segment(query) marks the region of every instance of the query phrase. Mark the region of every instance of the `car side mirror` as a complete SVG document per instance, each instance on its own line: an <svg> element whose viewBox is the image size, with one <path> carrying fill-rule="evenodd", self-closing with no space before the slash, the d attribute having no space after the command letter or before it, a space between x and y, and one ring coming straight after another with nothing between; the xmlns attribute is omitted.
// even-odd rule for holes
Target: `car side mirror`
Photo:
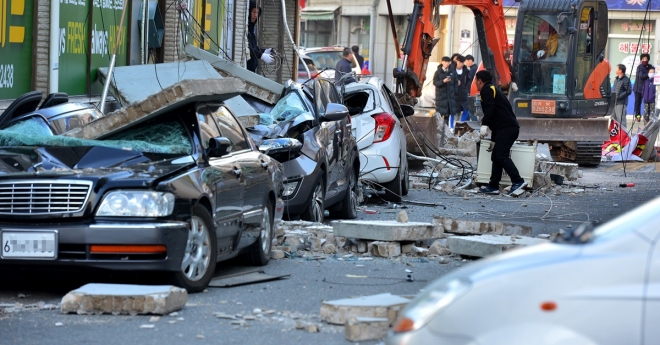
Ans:
<svg viewBox="0 0 660 345"><path fill-rule="evenodd" d="M350 114L349 113L348 109L343 105L336 103L328 103L327 108L325 114L321 116L321 122L330 121L338 121L343 119Z"/></svg>
<svg viewBox="0 0 660 345"><path fill-rule="evenodd" d="M215 138L211 138L209 141L208 157L222 157L228 154L232 151L232 143L228 138L224 137L219 137Z"/></svg>
<svg viewBox="0 0 660 345"><path fill-rule="evenodd" d="M403 113L404 117L414 115L415 111L413 107L409 105L405 104L400 104L400 107Z"/></svg>

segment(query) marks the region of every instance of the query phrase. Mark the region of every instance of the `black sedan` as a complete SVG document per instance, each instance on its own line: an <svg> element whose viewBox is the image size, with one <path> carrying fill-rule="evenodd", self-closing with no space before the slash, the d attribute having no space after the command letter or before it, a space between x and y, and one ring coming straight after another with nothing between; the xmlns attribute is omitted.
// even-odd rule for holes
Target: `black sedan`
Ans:
<svg viewBox="0 0 660 345"><path fill-rule="evenodd" d="M166 272L174 283L192 292L203 290L211 280L217 261L241 255L251 264L264 265L269 261L274 220L281 218L283 207L281 196L283 178L279 162L259 152L231 112L222 102L226 97L220 95L211 100L191 98L174 104L143 121L131 123L120 130L91 140L59 135L60 129L40 110L14 117L5 122L0 133L0 267L22 267L45 268L56 266L88 267L101 269Z"/></svg>

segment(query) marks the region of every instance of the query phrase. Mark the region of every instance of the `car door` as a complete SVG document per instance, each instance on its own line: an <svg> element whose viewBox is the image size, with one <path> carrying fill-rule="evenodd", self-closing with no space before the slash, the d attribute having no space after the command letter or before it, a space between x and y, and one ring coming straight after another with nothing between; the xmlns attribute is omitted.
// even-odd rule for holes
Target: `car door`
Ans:
<svg viewBox="0 0 660 345"><path fill-rule="evenodd" d="M657 322L660 321L660 245L657 245L660 236L660 232L656 230L654 231L647 231L645 234L648 238L652 238L655 245L650 245L650 252L648 257L649 262L647 266L647 274L648 278L646 282L645 293L643 300L645 304L643 308L644 314L642 317L644 323L642 336L644 345L657 344L660 337L660 329ZM654 224L648 224L647 227L658 227Z"/></svg>
<svg viewBox="0 0 660 345"><path fill-rule="evenodd" d="M232 152L222 157L215 157L209 158L209 167L204 172L203 181L208 181L208 185L211 186L215 202L215 208L213 215L216 231L218 255L229 253L235 249L235 241L240 232L240 228L243 221L242 212L245 187L245 179L242 175L241 166L236 153ZM206 105L198 108L198 116L203 149L208 149L209 141L213 138L222 136L219 128L213 116L213 107Z"/></svg>
<svg viewBox="0 0 660 345"><path fill-rule="evenodd" d="M253 149L241 125L227 107L223 106L219 106L212 114L219 128L220 135L229 139L233 144L232 156L240 168L241 178L244 183L244 192L242 206L242 217L243 223L242 227L241 240L238 245L239 248L251 244L258 236L262 219L263 210L266 204L269 192L268 179L269 181L267 158L261 153Z"/></svg>
<svg viewBox="0 0 660 345"><path fill-rule="evenodd" d="M342 178L342 156L344 156L343 149L344 132L342 128L342 121L323 121L320 126L321 139L327 152L328 168L327 174L328 178L326 190L326 199L330 198L336 195L339 187L338 180ZM328 104L332 102L340 103L339 98L336 94L336 90L331 82L320 79L315 86L315 106L319 118L324 115Z"/></svg>

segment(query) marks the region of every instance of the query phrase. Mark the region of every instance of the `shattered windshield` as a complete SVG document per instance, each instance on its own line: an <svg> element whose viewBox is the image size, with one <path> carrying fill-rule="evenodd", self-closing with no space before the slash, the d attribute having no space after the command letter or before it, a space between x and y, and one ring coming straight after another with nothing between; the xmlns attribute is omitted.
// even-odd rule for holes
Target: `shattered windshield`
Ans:
<svg viewBox="0 0 660 345"><path fill-rule="evenodd" d="M305 105L296 92L290 92L278 101L274 108L268 114L261 114L260 119L260 124L269 125L293 119L303 113L308 111L305 106Z"/></svg>
<svg viewBox="0 0 660 345"><path fill-rule="evenodd" d="M144 123L127 129L116 134L109 138L98 140L82 139L60 135L54 135L41 117L32 117L0 130L0 147L30 146L45 147L101 146L127 150L151 153L178 154L189 154L192 150L192 146L183 125L177 120L173 119L165 121Z"/></svg>
<svg viewBox="0 0 660 345"><path fill-rule="evenodd" d="M522 37L517 55L518 63L518 70L521 93L548 94L565 94L566 82L566 65L569 45L568 38L561 38L556 29L556 17L549 15L525 15L522 30Z"/></svg>

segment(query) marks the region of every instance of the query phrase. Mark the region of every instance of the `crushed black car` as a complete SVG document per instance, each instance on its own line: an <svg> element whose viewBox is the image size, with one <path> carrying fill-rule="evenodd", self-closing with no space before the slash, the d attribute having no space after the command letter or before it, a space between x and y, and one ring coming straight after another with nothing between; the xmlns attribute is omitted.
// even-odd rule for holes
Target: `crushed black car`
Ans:
<svg viewBox="0 0 660 345"><path fill-rule="evenodd" d="M302 84L290 81L286 84L284 95L272 108L262 108L260 125L248 128L249 133L262 150L281 162L283 167L284 183L283 199L285 204L284 217L290 219L300 219L317 222L323 222L325 209L329 210L333 218L356 219L360 189L358 183L359 158L355 138L352 133L348 109L342 104L337 90L331 81L318 78L306 82Z"/></svg>
<svg viewBox="0 0 660 345"><path fill-rule="evenodd" d="M281 218L283 207L281 196L283 178L280 163L260 152L228 108L221 102L234 94L188 98L172 103L122 127L91 139L66 135L72 132L66 127L56 128L58 116L38 109L24 114L14 113L3 123L0 132L0 267L44 268L55 267L86 267L102 269L165 272L172 282L192 292L203 290L211 280L217 261L241 256L250 264L265 265L269 260L274 221ZM110 118L112 113L101 119L89 122L89 126ZM72 120L60 122L70 127Z"/></svg>

